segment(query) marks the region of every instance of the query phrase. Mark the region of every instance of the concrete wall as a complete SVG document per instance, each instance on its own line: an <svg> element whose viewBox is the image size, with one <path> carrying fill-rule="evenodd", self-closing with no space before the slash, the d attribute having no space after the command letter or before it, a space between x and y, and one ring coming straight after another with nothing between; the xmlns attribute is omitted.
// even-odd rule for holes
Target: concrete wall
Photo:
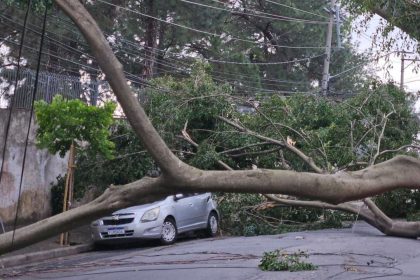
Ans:
<svg viewBox="0 0 420 280"><path fill-rule="evenodd" d="M51 155L45 150L40 150L35 147L35 138L36 126L32 120L31 128L29 136L29 143L27 148L26 157L20 200L20 207L18 215L18 223L31 222L47 217L51 214L50 197L51 184L55 182L58 175L65 175L67 164L67 158L61 158L57 155ZM10 224L14 219L16 211L21 173L25 146L26 135L29 123L30 111L17 109L12 112L11 123L7 140L3 173L0 184L0 217L5 223ZM5 139L5 129L7 124L9 111L6 109L0 109L0 165L2 160L3 147Z"/></svg>

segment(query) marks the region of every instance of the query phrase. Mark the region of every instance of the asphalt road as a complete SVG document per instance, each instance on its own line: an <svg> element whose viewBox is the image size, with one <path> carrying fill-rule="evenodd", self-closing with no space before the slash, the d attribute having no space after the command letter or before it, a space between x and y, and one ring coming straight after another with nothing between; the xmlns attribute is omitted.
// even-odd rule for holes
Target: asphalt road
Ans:
<svg viewBox="0 0 420 280"><path fill-rule="evenodd" d="M351 229L327 230L293 233L269 236L245 237L232 237L208 239L186 239L170 246L156 246L144 245L139 247L98 251L75 255L8 269L0 270L0 279L87 279L91 280L102 279L119 279L123 280L136 279L172 280L201 279L325 279L420 279L420 240L386 237L378 231L364 223L359 222ZM263 272L257 267L264 252L280 248L292 253L301 250L308 251L309 257L306 261L318 266L318 270L301 272Z"/></svg>

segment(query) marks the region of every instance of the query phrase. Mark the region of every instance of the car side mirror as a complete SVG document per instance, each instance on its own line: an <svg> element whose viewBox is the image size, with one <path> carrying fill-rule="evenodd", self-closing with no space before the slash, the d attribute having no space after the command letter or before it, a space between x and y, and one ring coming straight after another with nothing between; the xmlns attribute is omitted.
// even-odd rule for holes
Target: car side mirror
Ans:
<svg viewBox="0 0 420 280"><path fill-rule="evenodd" d="M174 201L176 201L182 198L183 198L183 194L177 194L175 195L174 196Z"/></svg>

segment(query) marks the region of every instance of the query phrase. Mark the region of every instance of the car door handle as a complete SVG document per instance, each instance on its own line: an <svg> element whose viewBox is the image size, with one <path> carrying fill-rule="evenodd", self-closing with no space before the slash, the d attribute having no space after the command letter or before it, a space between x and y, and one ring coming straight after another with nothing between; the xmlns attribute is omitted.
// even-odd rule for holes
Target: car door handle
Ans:
<svg viewBox="0 0 420 280"><path fill-rule="evenodd" d="M193 206L193 203L189 203L189 206Z"/></svg>

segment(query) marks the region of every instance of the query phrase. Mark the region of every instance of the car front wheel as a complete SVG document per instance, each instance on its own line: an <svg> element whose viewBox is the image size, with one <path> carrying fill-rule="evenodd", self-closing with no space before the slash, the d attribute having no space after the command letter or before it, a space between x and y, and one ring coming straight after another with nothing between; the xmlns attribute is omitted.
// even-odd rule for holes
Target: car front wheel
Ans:
<svg viewBox="0 0 420 280"><path fill-rule="evenodd" d="M211 212L209 215L208 219L207 228L207 236L211 237L215 237L218 233L219 229L219 222L217 214L215 212Z"/></svg>
<svg viewBox="0 0 420 280"><path fill-rule="evenodd" d="M162 226L161 242L163 245L167 245L172 244L176 241L177 236L177 232L176 225L174 220L170 218L166 218Z"/></svg>

